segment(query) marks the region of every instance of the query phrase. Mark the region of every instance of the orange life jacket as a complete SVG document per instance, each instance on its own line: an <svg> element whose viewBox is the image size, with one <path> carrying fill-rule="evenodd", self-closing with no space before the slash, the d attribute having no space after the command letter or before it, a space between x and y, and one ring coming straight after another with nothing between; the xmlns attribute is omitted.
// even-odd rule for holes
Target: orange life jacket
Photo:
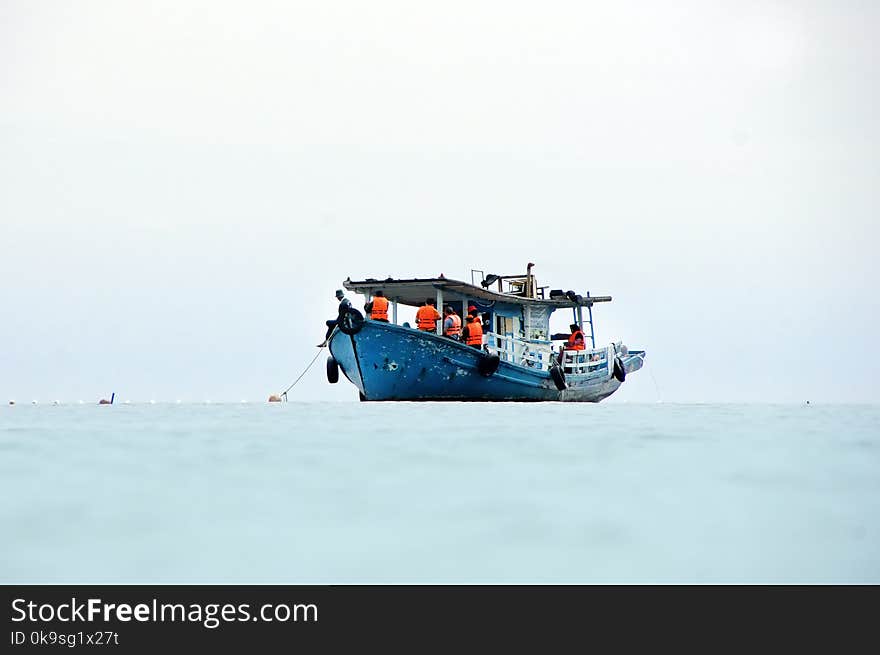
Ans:
<svg viewBox="0 0 880 655"><path fill-rule="evenodd" d="M388 307L389 303L387 298L379 296L373 298L372 302L371 319L374 320L388 321Z"/></svg>
<svg viewBox="0 0 880 655"><path fill-rule="evenodd" d="M441 318L439 313L433 306L425 305L418 309L416 316L416 320L418 329L424 331L436 331L436 321Z"/></svg>
<svg viewBox="0 0 880 655"><path fill-rule="evenodd" d="M482 339L483 335L482 324L479 318L468 317L468 325L467 323L468 334L466 340L466 344L472 346L482 346Z"/></svg>
<svg viewBox="0 0 880 655"><path fill-rule="evenodd" d="M444 335L451 337L456 337L460 335L462 330L461 318L456 314L450 314L447 318L452 319L452 326L444 330Z"/></svg>
<svg viewBox="0 0 880 655"><path fill-rule="evenodd" d="M583 331L577 330L569 336L568 341L567 348L571 350L585 350L585 341Z"/></svg>

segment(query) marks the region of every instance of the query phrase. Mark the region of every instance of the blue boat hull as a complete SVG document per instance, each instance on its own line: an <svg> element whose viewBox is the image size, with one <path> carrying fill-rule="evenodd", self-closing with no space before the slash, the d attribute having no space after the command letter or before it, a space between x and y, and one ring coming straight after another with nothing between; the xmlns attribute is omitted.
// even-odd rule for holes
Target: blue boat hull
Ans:
<svg viewBox="0 0 880 655"><path fill-rule="evenodd" d="M389 401L558 401L597 402L615 392L621 383L603 370L587 375L570 375L566 377L568 388L562 391L557 389L548 372L519 366L502 361L494 373L485 376L481 374L479 365L482 352L476 349L437 335L378 321L366 321L356 334L350 335L337 330L330 340L329 347L342 372L360 391L364 400ZM644 352L627 354L623 359L627 374L642 367Z"/></svg>

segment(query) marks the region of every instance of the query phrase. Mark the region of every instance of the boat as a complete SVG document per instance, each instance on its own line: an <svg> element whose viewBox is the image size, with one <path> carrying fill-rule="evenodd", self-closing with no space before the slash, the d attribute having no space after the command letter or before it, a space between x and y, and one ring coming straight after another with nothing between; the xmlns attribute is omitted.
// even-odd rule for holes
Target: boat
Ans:
<svg viewBox="0 0 880 655"><path fill-rule="evenodd" d="M538 285L530 262L524 275L495 275L472 269L470 283L440 276L427 278L344 280L343 287L370 300L381 290L389 305L388 321L372 320L352 306L344 307L327 342L330 354L327 360L327 380L332 383L339 381L339 372L358 389L361 401L533 401L598 402L614 393L629 376L643 367L647 351L630 349L620 341L597 346L593 318L593 305L610 302L611 296L595 296ZM432 297L436 308L452 307L461 318L473 307L483 319L483 341L477 348L442 334L442 318L433 332L398 324L398 306L419 307ZM572 321L584 335L582 349L574 349L565 341L555 346L554 342L569 335L550 335L550 316L557 311L571 311Z"/></svg>

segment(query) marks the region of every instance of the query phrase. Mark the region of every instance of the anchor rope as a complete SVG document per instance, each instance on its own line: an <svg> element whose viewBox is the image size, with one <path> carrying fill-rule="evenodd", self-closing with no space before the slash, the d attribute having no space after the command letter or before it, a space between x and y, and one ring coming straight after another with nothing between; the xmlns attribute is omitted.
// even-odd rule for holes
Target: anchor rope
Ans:
<svg viewBox="0 0 880 655"><path fill-rule="evenodd" d="M287 403L287 394L303 377L317 360L322 353L324 346L321 347L321 348L305 369L285 390L281 395ZM338 326L333 329L330 335L325 341L326 345L329 341L335 333L338 328Z"/></svg>
<svg viewBox="0 0 880 655"><path fill-rule="evenodd" d="M662 402L662 400L658 384L651 368L652 367L648 367L648 372L649 372L655 387L655 389L657 396L658 402Z"/></svg>

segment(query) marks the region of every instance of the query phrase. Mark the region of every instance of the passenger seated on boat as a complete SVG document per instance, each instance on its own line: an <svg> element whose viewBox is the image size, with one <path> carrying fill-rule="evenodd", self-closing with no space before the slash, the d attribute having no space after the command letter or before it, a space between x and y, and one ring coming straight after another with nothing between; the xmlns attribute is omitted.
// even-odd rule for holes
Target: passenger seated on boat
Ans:
<svg viewBox="0 0 880 655"><path fill-rule="evenodd" d="M444 308L444 312L443 335L455 340L459 340L462 332L462 323L460 318L452 307L448 305Z"/></svg>
<svg viewBox="0 0 880 655"><path fill-rule="evenodd" d="M388 300L384 296L384 292L380 290L376 290L373 300L365 304L365 310L370 316L371 320L384 322L388 322Z"/></svg>
<svg viewBox="0 0 880 655"><path fill-rule="evenodd" d="M431 332L436 332L436 322L442 318L434 305L434 300L429 297L416 313L416 320L418 329L422 331Z"/></svg>
<svg viewBox="0 0 880 655"><path fill-rule="evenodd" d="M567 349L572 350L585 350L585 340L584 335L577 323L570 324L571 334L568 338Z"/></svg>
<svg viewBox="0 0 880 655"><path fill-rule="evenodd" d="M351 308L351 304L349 300L345 298L344 293L341 289L336 289L335 296L339 302L338 314L336 319L326 321L327 330L325 336L325 341L316 345L320 348L326 346L329 339L334 329L345 313Z"/></svg>
<svg viewBox="0 0 880 655"><path fill-rule="evenodd" d="M584 335L577 324L574 323L570 325L571 334L561 333L555 333L550 336L551 340L565 340L566 342L565 348L569 350L585 350L585 340Z"/></svg>
<svg viewBox="0 0 880 655"><path fill-rule="evenodd" d="M468 313L467 324L463 327L461 339L468 345L480 349L482 348L482 341L483 333L482 324L476 310Z"/></svg>
<svg viewBox="0 0 880 655"><path fill-rule="evenodd" d="M577 324L573 322L570 326L571 333L567 335L563 333L558 333L551 335L551 340L557 340L566 339L566 345L560 351L557 357L557 362L561 364L563 357L563 350L585 350L585 340L584 335Z"/></svg>

